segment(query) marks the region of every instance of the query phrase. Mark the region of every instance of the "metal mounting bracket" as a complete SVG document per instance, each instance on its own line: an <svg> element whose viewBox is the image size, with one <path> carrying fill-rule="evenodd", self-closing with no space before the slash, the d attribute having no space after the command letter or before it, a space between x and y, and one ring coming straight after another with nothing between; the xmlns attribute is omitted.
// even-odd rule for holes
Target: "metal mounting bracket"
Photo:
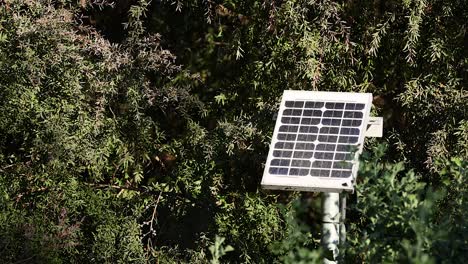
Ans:
<svg viewBox="0 0 468 264"><path fill-rule="evenodd" d="M382 137L383 133L383 118L381 117L369 117L369 118L366 131L365 134L366 137Z"/></svg>

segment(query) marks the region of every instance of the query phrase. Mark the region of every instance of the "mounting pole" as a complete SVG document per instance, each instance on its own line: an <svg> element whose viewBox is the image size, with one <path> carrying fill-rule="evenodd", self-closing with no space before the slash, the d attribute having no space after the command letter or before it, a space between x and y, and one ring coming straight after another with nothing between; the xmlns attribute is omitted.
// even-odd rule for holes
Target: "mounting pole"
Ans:
<svg viewBox="0 0 468 264"><path fill-rule="evenodd" d="M341 194L340 192L340 217L339 238L339 245L342 252L341 252L339 260L344 264L345 252L344 250L346 246L346 228L345 224L346 214L346 204L347 194L346 192L342 192Z"/></svg>
<svg viewBox="0 0 468 264"><path fill-rule="evenodd" d="M339 233L340 211L340 194L337 192L324 192L322 196L322 210L323 214L322 219L322 242L324 250L324 264L334 264L338 263L339 251L339 247L338 249L340 238Z"/></svg>

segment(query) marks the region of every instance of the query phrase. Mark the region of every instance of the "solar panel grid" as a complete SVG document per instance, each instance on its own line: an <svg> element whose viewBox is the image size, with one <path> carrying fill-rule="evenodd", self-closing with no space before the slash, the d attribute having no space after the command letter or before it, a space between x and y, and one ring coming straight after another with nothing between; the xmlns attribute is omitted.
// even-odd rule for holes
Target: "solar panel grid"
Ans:
<svg viewBox="0 0 468 264"><path fill-rule="evenodd" d="M343 178L350 177L352 173L354 154L359 137L360 129L363 119L363 110L366 104L354 103L310 101L301 100L286 101L281 120L281 124L277 138L278 142L274 145L273 158L270 164L269 173L274 175L328 177L339 177Z"/></svg>

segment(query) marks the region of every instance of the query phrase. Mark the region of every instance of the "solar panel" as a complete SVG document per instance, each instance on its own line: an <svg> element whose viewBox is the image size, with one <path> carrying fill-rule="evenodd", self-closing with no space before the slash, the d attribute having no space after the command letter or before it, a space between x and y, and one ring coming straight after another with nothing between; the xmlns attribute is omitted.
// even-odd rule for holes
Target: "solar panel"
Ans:
<svg viewBox="0 0 468 264"><path fill-rule="evenodd" d="M315 191L331 191L352 190L358 167L358 156L362 149L365 131L369 116L372 99L372 95L368 93L350 93L306 91L295 91L289 90L284 92L262 181L262 187L271 189Z"/></svg>

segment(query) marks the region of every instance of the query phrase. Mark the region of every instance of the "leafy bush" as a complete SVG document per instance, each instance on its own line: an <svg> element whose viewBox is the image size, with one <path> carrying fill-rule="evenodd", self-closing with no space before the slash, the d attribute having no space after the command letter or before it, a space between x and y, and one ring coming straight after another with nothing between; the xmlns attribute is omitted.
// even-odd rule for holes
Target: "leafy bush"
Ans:
<svg viewBox="0 0 468 264"><path fill-rule="evenodd" d="M375 156L368 155L363 161L360 171L362 180L357 187L357 200L351 209L350 229L348 236L347 256L350 262L356 262L443 263L452 263L462 261L466 256L466 240L464 240L466 233L462 231L460 214L466 211L466 196L459 196L466 192L466 161L455 157L450 161L440 162L444 168L440 175L446 183L442 185L432 186L421 182L420 177L412 170L405 170L402 162L393 164L381 161L384 154L384 146L374 149Z"/></svg>
<svg viewBox="0 0 468 264"><path fill-rule="evenodd" d="M272 119L284 89L371 92L375 95L373 114L384 117L385 134L382 140L368 139L366 148L373 152L361 168L355 204L350 211L347 262L460 262L466 258L466 205L467 115L465 34L468 8L466 1L289 1L176 1L86 1L28 1L5 0L0 7L0 261L6 263L23 262L38 263L139 262L236 263L310 263L320 258L317 196L259 191L259 185L274 123ZM374 148L383 141L389 146L385 152ZM295 199L310 202L311 206L300 206Z"/></svg>

